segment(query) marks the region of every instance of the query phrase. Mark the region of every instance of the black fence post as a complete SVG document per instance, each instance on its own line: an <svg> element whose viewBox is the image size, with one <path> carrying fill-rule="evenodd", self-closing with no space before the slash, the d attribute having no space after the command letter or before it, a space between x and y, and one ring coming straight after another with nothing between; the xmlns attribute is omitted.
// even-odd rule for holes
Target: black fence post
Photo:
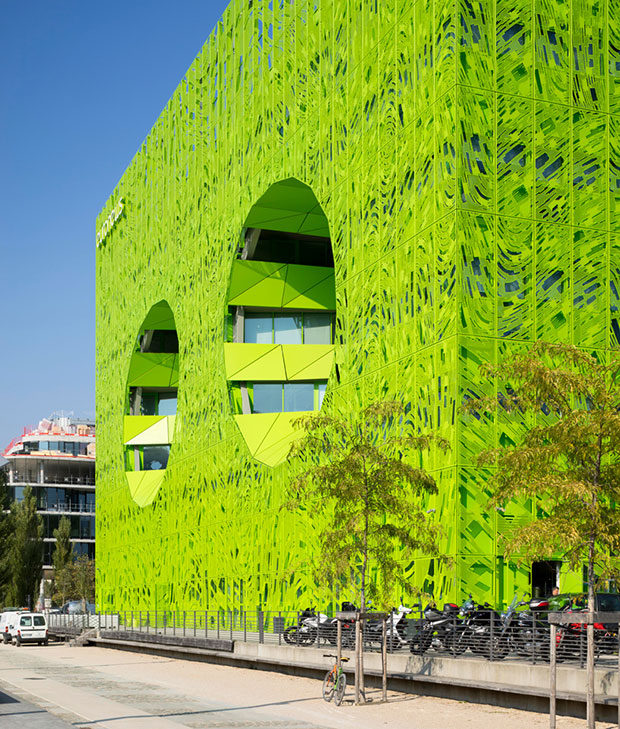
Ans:
<svg viewBox="0 0 620 729"><path fill-rule="evenodd" d="M258 634L259 632L259 643L262 644L264 643L264 629L263 610L257 610Z"/></svg>

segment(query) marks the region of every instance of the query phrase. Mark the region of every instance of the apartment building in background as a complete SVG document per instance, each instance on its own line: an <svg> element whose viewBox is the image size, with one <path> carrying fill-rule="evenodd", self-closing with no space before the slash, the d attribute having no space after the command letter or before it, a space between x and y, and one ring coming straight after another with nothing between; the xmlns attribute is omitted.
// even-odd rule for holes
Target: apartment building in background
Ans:
<svg viewBox="0 0 620 729"><path fill-rule="evenodd" d="M51 577L55 539L53 534L63 516L69 517L71 524L71 538L74 554L95 557L95 425L93 420L63 415L53 415L41 420L36 427L27 428L6 447L1 455L8 461L0 467L6 472L10 500L22 501L25 487L31 486L37 500L37 509L42 517L44 526L44 577Z"/></svg>

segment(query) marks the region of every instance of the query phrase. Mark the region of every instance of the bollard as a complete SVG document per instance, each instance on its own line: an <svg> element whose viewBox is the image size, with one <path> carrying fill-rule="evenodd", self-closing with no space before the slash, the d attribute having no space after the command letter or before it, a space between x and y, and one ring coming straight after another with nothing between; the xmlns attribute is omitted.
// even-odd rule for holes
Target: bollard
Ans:
<svg viewBox="0 0 620 729"><path fill-rule="evenodd" d="M264 625L263 614L262 610L257 610L257 619L259 635L259 643L262 644L264 643Z"/></svg>

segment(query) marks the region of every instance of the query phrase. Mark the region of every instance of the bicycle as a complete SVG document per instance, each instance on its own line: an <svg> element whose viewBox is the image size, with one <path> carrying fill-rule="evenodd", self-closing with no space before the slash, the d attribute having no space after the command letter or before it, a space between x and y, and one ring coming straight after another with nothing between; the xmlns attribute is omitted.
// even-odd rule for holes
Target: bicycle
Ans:
<svg viewBox="0 0 620 729"><path fill-rule="evenodd" d="M323 698L326 702L330 702L333 698L336 706L340 706L344 697L346 689L346 677L341 664L350 660L349 658L341 657L339 665L338 660L338 656L333 654L323 654L323 657L335 658L336 662L331 670L327 672L324 679L322 692Z"/></svg>

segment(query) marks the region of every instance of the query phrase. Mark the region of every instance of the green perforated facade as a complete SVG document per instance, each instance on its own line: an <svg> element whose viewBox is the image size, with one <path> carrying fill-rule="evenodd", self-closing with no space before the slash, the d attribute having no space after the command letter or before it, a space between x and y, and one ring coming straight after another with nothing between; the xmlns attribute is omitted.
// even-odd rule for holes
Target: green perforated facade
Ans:
<svg viewBox="0 0 620 729"><path fill-rule="evenodd" d="M442 549L454 559L449 569L425 556L402 554L403 570L413 584L457 600L465 594L499 603L528 588L529 571L503 562L498 537L535 513L531 502L501 512L486 511L485 472L474 465L478 451L519 437L514 422L478 420L458 413L462 399L487 391L478 374L479 363L511 356L536 338L569 341L605 356L620 338L620 0L408 1L232 1L121 179L97 220L98 604L101 609L293 608L331 598L315 588L310 574L319 523L310 515L279 510L292 468L285 458L292 433L286 401L311 403L301 408L343 411L386 397L409 401L411 426L439 433L452 443L449 453L430 452L424 464L435 474L440 493L429 504L446 529ZM261 335L250 342L239 334L240 320L249 332L249 317ZM265 397L284 402L280 412L260 410ZM291 312L299 329L278 340ZM319 339L320 314L333 316ZM176 416L164 408L178 397Z"/></svg>

